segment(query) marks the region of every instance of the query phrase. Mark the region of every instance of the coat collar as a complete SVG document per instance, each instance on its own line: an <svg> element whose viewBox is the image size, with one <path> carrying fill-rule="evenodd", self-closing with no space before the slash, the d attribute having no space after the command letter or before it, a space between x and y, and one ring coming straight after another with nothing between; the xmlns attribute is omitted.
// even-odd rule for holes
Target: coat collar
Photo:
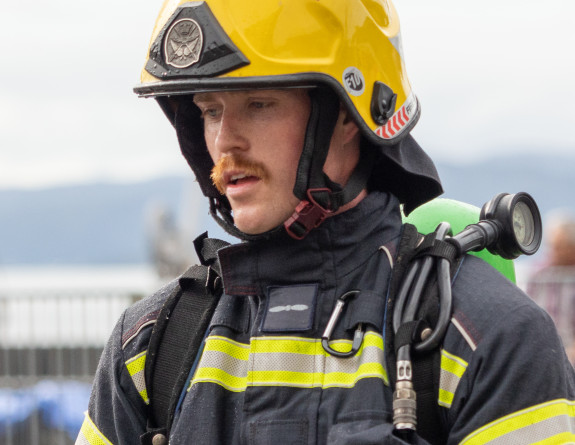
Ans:
<svg viewBox="0 0 575 445"><path fill-rule="evenodd" d="M227 247L218 252L221 265L225 294L238 296L263 295L268 285L286 285L306 283L317 283L322 287L334 286L338 278L346 275L363 263L383 245L398 237L401 229L401 218L398 201L394 196L380 192L373 192L352 209L331 217L302 240L294 240L283 232L268 240L245 242Z"/></svg>

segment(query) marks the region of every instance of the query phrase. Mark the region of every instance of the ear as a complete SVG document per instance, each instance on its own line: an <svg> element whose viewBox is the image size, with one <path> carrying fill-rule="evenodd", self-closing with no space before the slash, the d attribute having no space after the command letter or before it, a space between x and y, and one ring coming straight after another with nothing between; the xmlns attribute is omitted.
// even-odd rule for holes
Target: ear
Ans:
<svg viewBox="0 0 575 445"><path fill-rule="evenodd" d="M353 140L359 133L359 128L346 109L341 105L338 121L341 121L343 134L343 143L347 144Z"/></svg>

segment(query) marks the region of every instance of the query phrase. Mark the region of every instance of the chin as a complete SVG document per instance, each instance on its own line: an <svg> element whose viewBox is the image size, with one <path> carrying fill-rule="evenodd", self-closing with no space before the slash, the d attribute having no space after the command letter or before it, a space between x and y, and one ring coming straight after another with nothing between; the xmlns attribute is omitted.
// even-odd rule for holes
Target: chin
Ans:
<svg viewBox="0 0 575 445"><path fill-rule="evenodd" d="M249 235L256 235L264 233L272 229L277 226L272 226L268 224L261 224L261 221L258 221L258 223L254 224L253 221L248 221L250 222L243 221L243 218L234 218L235 226L241 231Z"/></svg>
<svg viewBox="0 0 575 445"><path fill-rule="evenodd" d="M233 214L235 226L241 231L249 235L258 235L274 229L282 225L290 217L293 212L293 210L278 212L276 208L274 213L268 209L257 209L257 211L248 211L245 209L237 209Z"/></svg>
<svg viewBox="0 0 575 445"><path fill-rule="evenodd" d="M235 222L236 227L241 231L249 235L257 235L265 233L278 227L279 226L283 225L284 220L276 221L267 221L263 223L260 219L256 224L250 223L252 224L246 223L239 218Z"/></svg>

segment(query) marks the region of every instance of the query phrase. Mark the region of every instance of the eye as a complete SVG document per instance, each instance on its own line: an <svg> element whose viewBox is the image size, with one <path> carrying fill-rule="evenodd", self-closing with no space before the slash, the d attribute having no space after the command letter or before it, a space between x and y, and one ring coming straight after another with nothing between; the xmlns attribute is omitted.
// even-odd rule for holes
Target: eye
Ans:
<svg viewBox="0 0 575 445"><path fill-rule="evenodd" d="M258 110L269 108L271 108L275 103L274 101L262 99L255 99L251 101L250 100L249 107L253 109Z"/></svg>
<svg viewBox="0 0 575 445"><path fill-rule="evenodd" d="M221 108L216 106L212 106L207 105L203 106L199 106L201 113L201 118L206 119L206 118L213 119L218 117L220 113Z"/></svg>

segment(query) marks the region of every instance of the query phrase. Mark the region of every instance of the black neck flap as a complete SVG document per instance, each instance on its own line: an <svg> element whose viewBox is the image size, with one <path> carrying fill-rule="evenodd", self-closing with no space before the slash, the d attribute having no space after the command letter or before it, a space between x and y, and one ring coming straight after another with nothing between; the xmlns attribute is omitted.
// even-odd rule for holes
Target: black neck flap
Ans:
<svg viewBox="0 0 575 445"><path fill-rule="evenodd" d="M301 200L294 213L284 224L289 235L296 239L301 239L306 236L309 231L321 224L325 218L337 211L340 207L352 201L365 188L368 181L373 163L373 151L366 151L361 153L359 161L348 182L344 187L332 181L323 171L326 159L328 154L333 133L340 111L340 103L336 94L329 88L321 86L310 91L312 105L303 150L300 159L294 189L294 195Z"/></svg>
<svg viewBox="0 0 575 445"><path fill-rule="evenodd" d="M324 87L318 87L309 91L311 102L311 110L306 131L304 145L298 166L296 181L293 191L294 195L302 201L308 199L308 189L325 189L332 190L334 185L322 171L327 157L333 132L339 115L340 107L339 99L331 89ZM324 198L319 198L323 207L330 210L334 203L324 202Z"/></svg>

